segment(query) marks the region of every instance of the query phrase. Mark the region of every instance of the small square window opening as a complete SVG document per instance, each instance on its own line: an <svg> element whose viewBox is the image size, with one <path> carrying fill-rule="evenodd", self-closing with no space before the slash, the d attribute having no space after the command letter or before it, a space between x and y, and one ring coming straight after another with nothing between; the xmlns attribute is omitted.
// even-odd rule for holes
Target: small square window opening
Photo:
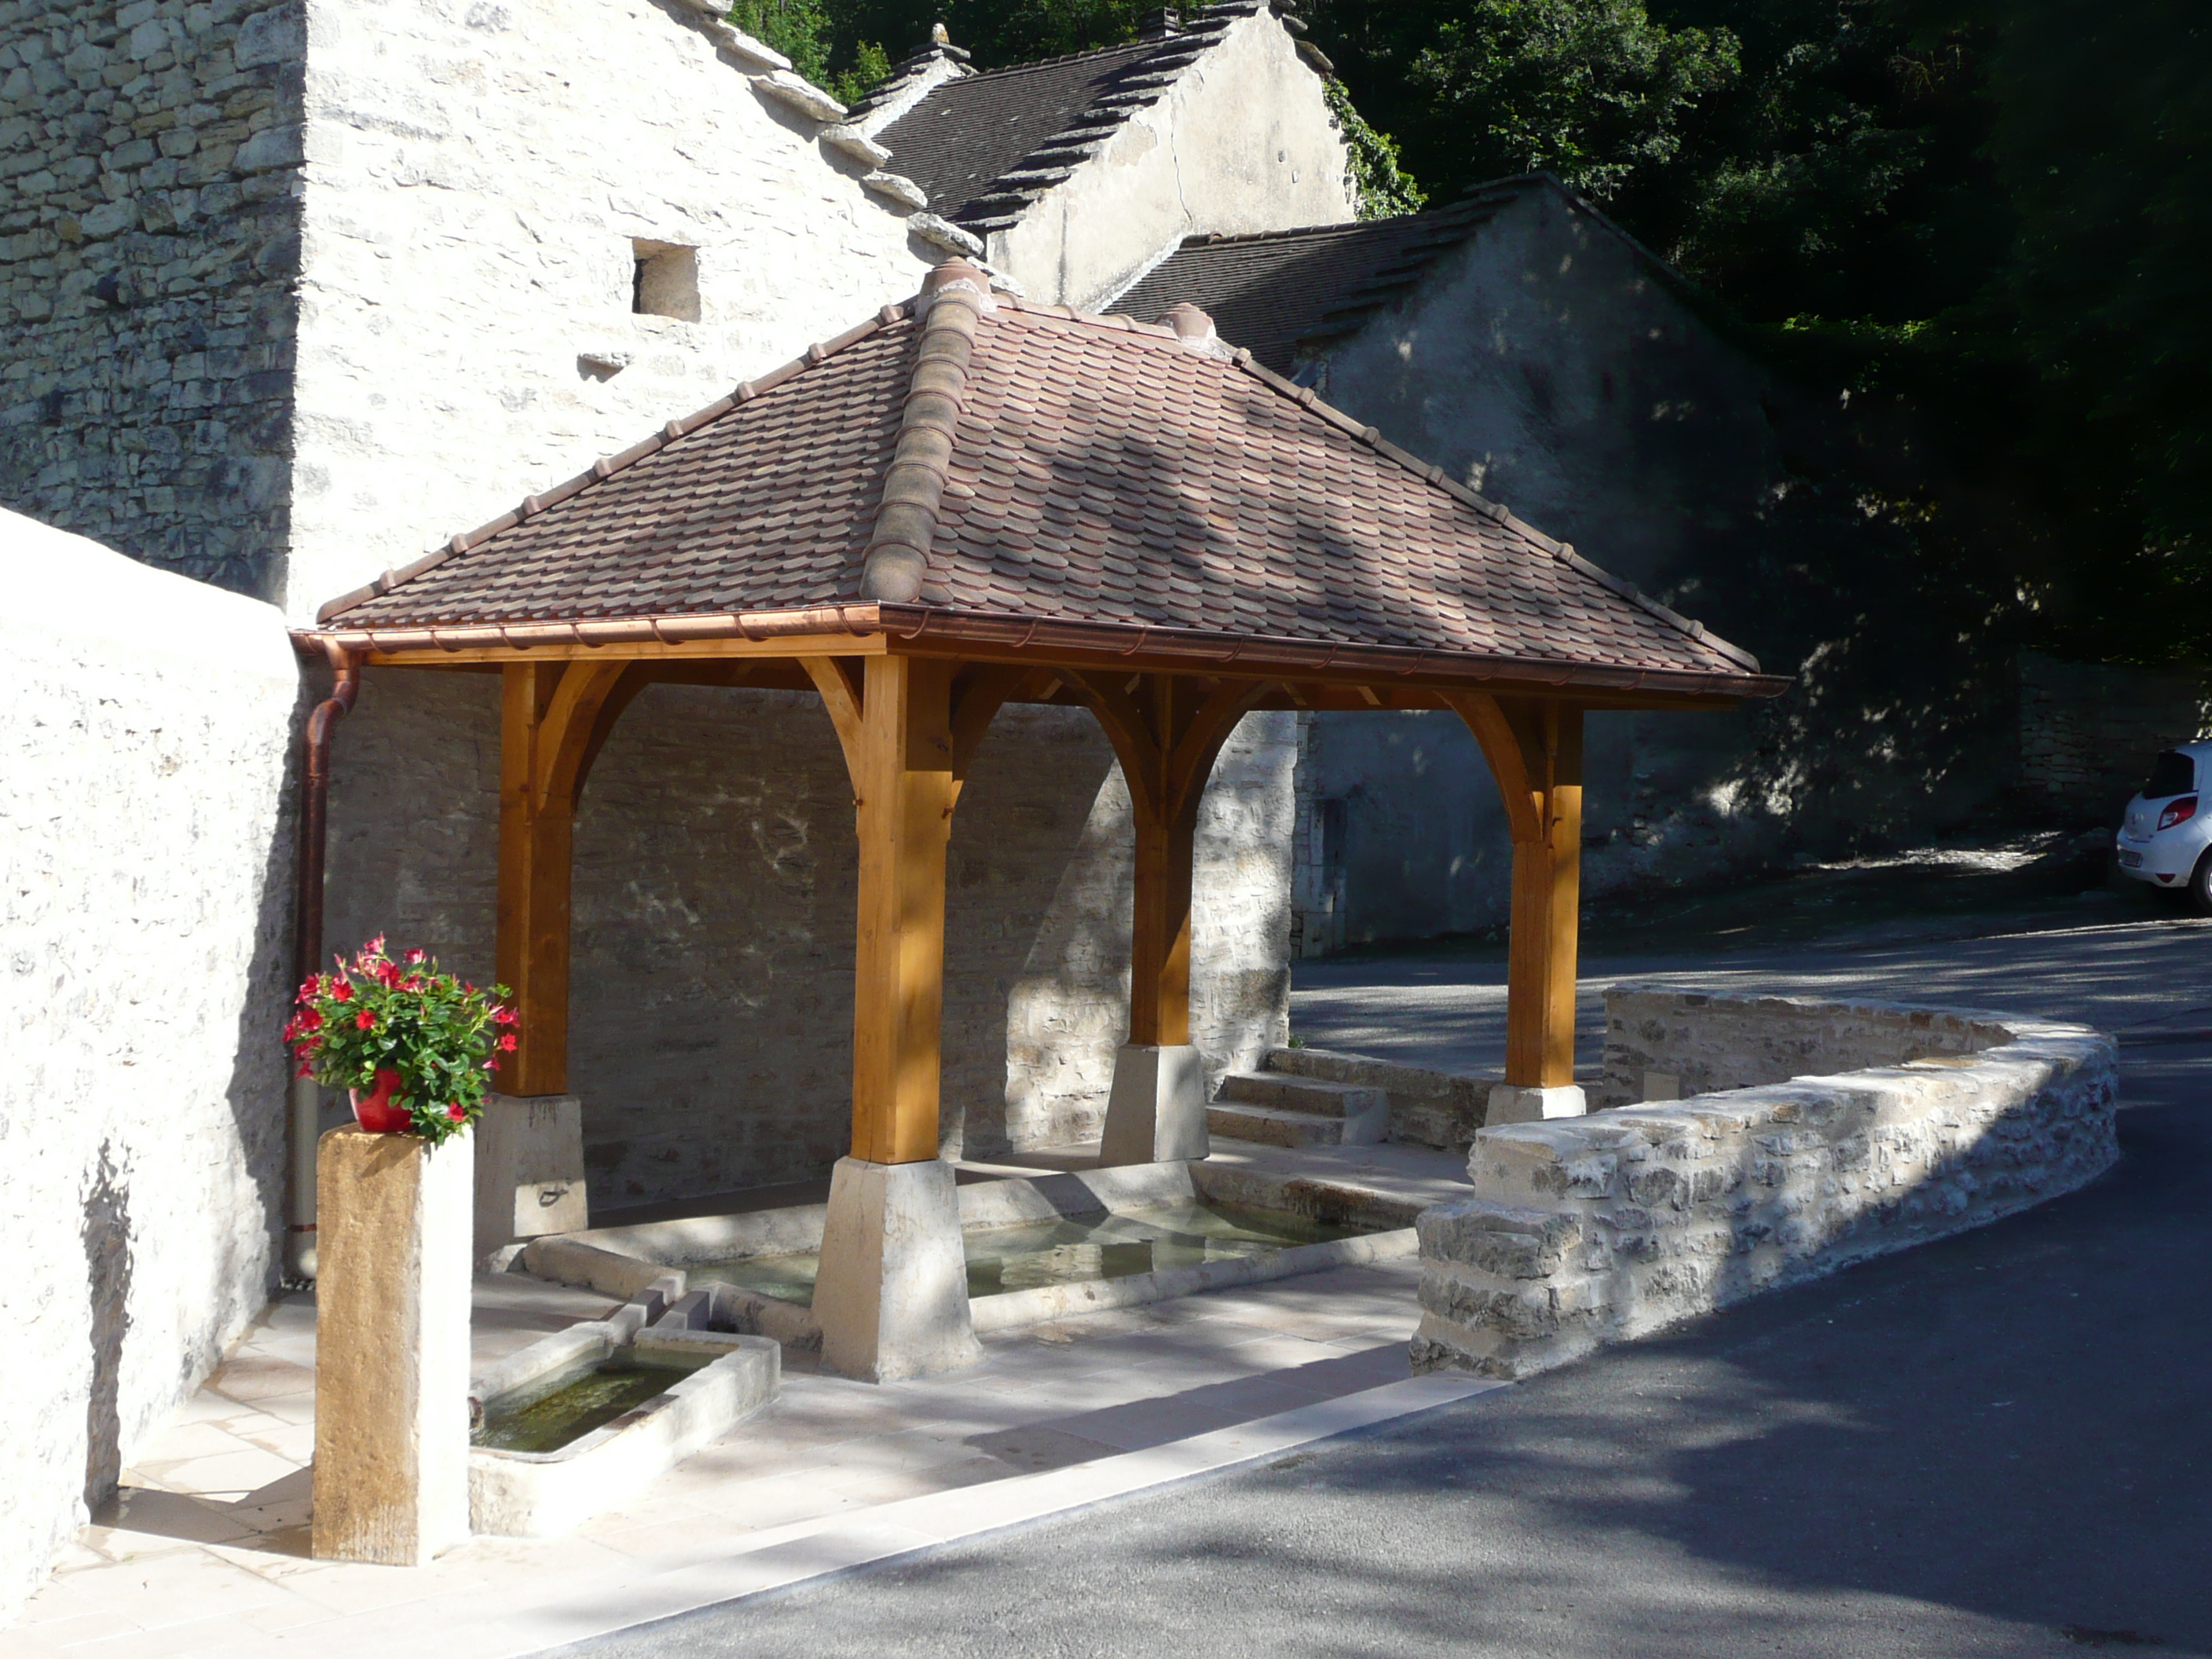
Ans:
<svg viewBox="0 0 2212 1659"><path fill-rule="evenodd" d="M632 311L635 314L659 316L690 321L700 320L701 311L696 248L640 239L633 242Z"/></svg>

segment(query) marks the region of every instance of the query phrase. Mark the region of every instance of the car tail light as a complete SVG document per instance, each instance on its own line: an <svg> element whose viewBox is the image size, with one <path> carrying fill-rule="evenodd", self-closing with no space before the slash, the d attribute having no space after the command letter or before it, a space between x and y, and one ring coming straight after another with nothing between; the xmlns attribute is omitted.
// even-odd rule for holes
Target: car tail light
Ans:
<svg viewBox="0 0 2212 1659"><path fill-rule="evenodd" d="M2157 823L2157 830L2162 831L2189 820L2196 814L2199 799L2197 796L2191 795L2172 800L2162 810Z"/></svg>

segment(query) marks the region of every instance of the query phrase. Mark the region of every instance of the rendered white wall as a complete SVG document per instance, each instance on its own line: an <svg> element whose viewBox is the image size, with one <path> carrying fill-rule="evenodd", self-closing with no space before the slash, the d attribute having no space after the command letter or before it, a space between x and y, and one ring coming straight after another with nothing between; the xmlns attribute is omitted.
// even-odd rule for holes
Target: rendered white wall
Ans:
<svg viewBox="0 0 2212 1659"><path fill-rule="evenodd" d="M9 1407L0 1423L0 1621L7 1620L144 1438L200 1382L267 1297L282 1209L285 1066L277 1039L289 989L292 829L283 795L300 678L277 611L9 514L0 518L0 1252L10 1266L0 1288Z"/></svg>
<svg viewBox="0 0 2212 1659"><path fill-rule="evenodd" d="M1020 224L988 239L994 264L1019 279L1030 296L1088 310L1102 307L1158 256L1188 234L1261 232L1346 222L1357 217L1357 204L1347 190L1346 147L1328 108L1322 78L1298 57L1291 37L1270 10L1237 21L1154 105L1133 115L1101 152L1029 210Z"/></svg>
<svg viewBox="0 0 2212 1659"><path fill-rule="evenodd" d="M916 290L933 250L909 240L903 217L857 183L862 167L817 142L818 125L755 89L744 61L721 52L685 8L641 0L308 0L295 492L287 611L295 618L619 450ZM631 313L632 243L637 240L696 247L702 315L696 323ZM630 361L612 374L581 362L586 354Z"/></svg>

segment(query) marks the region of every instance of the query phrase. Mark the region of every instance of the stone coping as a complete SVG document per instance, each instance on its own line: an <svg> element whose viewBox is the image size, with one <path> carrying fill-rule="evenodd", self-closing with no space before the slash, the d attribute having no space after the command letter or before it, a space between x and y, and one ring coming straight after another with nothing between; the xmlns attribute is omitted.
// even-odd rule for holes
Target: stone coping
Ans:
<svg viewBox="0 0 2212 1659"><path fill-rule="evenodd" d="M1483 1131L1469 1152L1473 1197L1427 1210L1419 1218L1423 1318L1412 1350L1417 1371L1449 1366L1501 1377L1520 1377L1770 1289L1825 1274L1868 1257L1980 1225L2084 1184L2116 1160L2117 1044L2087 1026L1887 1002L1726 995L1625 986L1608 997L1609 1018L1660 1002L1676 1028L1641 1033L1643 1059L1677 1062L1723 1023L1780 1037L1745 1064L1778 1065L1778 1053L1813 1053L1835 1069L1692 1097ZM1854 1049L1887 1060L1903 1039L1960 1050L1853 1066Z"/></svg>

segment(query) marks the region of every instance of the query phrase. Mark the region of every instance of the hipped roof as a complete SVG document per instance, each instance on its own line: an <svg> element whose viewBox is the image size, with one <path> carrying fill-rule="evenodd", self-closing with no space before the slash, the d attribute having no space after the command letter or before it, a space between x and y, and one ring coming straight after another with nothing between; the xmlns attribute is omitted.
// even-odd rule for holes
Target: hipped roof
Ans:
<svg viewBox="0 0 2212 1659"><path fill-rule="evenodd" d="M528 623L570 623L585 641L683 639L775 613L811 613L825 629L918 631L1010 641L1099 636L1192 640L1252 665L1356 659L1474 681L1492 676L1734 696L1771 693L1753 660L1299 388L1212 339L981 293L981 273L972 277L967 350L945 459L900 484L902 499L921 476L933 514L919 592L900 603L872 602L862 581L902 422L930 399L915 386L920 335L914 306L887 307L875 318L428 556L323 608L325 635L351 650L497 645L544 638Z"/></svg>

